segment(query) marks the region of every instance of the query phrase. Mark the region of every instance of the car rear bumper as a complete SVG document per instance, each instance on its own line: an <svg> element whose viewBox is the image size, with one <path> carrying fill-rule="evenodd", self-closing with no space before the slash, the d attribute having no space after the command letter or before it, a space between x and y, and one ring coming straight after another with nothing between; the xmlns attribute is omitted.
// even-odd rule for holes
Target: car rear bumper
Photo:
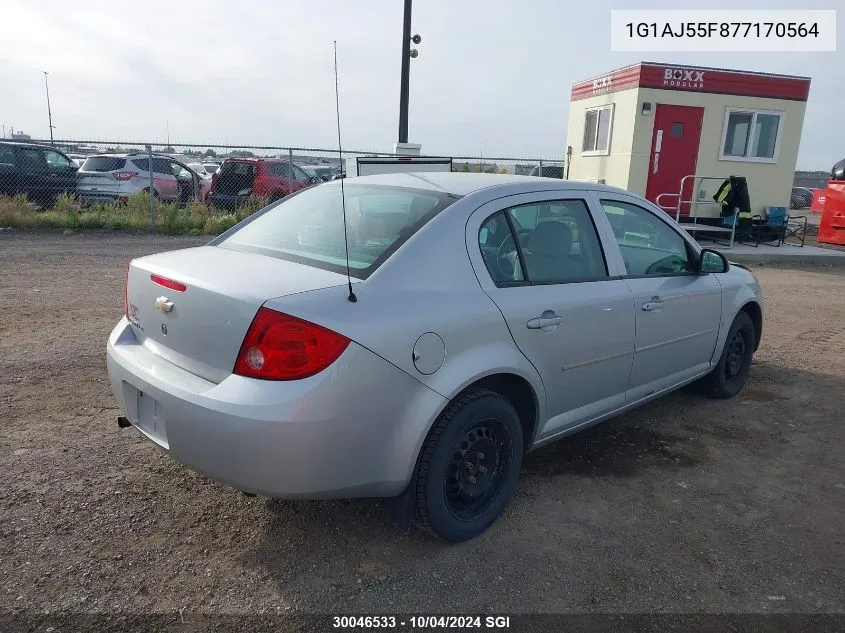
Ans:
<svg viewBox="0 0 845 633"><path fill-rule="evenodd" d="M249 194L244 195L228 194L224 194L217 192L211 192L209 197L210 205L225 209L233 210L247 203L250 199L251 195Z"/></svg>
<svg viewBox="0 0 845 633"><path fill-rule="evenodd" d="M126 194L120 194L116 192L93 192L81 191L77 190L77 197L80 203L85 206L98 202L113 202L118 200L122 195L126 198Z"/></svg>
<svg viewBox="0 0 845 633"><path fill-rule="evenodd" d="M314 498L390 496L400 493L410 480L420 447L430 425L445 403L441 395L354 342L330 368L305 380L282 382L257 380L231 375L217 385L175 366L140 343L124 317L113 330L107 344L107 367L113 391L130 421L143 434L183 464L212 478L248 492L283 498Z"/></svg>

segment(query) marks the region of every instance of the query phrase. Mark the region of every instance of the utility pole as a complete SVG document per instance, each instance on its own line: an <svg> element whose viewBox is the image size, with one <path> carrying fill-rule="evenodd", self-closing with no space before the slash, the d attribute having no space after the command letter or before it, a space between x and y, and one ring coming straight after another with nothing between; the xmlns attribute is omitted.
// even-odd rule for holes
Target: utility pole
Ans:
<svg viewBox="0 0 845 633"><path fill-rule="evenodd" d="M48 121L50 136L51 145L54 144L53 140L53 131L54 127L52 124L52 120L50 102L49 94L48 77L48 71L43 71L44 76L45 80L45 85L47 105L48 111Z"/></svg>
<svg viewBox="0 0 845 633"><path fill-rule="evenodd" d="M402 43L402 58L401 69L400 92L399 128L398 139L399 143L408 143L408 119L409 97L409 82L410 60L412 55L411 48L411 26L412 0L404 0L404 13ZM415 39L419 40L419 35Z"/></svg>

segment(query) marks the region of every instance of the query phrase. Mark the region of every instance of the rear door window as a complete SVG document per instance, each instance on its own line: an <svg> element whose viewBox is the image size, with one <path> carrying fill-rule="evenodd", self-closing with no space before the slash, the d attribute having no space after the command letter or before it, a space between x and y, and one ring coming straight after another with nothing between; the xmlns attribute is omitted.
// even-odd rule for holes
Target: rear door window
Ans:
<svg viewBox="0 0 845 633"><path fill-rule="evenodd" d="M268 163L267 167L271 174L278 177L282 177L287 178L289 174L288 163Z"/></svg>
<svg viewBox="0 0 845 633"><path fill-rule="evenodd" d="M488 270L495 283L517 282L526 279L532 283L542 284L600 280L607 278L607 270L603 251L594 225L585 201L580 199L546 201L513 207L493 215L482 226L479 236L479 244ZM510 218L510 223L503 224L505 212ZM512 226L517 235L515 240L508 227Z"/></svg>
<svg viewBox="0 0 845 633"><path fill-rule="evenodd" d="M164 158L153 158L153 169L154 173L167 175L172 176L174 175L171 166L171 162Z"/></svg>
<svg viewBox="0 0 845 633"><path fill-rule="evenodd" d="M47 168L44 151L38 148L18 148L18 162L21 168L21 169L29 171L43 171Z"/></svg>

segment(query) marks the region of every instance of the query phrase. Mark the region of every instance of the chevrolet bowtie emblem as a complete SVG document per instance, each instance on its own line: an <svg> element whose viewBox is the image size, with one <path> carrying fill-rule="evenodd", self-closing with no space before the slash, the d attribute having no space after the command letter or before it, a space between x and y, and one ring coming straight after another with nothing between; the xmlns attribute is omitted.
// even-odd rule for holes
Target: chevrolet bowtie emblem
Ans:
<svg viewBox="0 0 845 633"><path fill-rule="evenodd" d="M168 300L166 296L161 296L156 299L154 304L157 309L162 312L166 313L172 311L173 307L173 302Z"/></svg>

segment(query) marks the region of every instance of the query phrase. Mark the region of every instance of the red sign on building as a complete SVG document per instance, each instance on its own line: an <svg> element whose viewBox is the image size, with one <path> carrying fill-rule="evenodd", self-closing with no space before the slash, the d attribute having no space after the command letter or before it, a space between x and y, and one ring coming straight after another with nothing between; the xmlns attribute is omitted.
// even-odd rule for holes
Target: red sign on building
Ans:
<svg viewBox="0 0 845 633"><path fill-rule="evenodd" d="M571 101L587 98L599 94L616 92L636 87L736 95L802 101L806 101L809 93L810 79L805 77L677 65L644 62L610 72L599 77L575 84L572 88Z"/></svg>

